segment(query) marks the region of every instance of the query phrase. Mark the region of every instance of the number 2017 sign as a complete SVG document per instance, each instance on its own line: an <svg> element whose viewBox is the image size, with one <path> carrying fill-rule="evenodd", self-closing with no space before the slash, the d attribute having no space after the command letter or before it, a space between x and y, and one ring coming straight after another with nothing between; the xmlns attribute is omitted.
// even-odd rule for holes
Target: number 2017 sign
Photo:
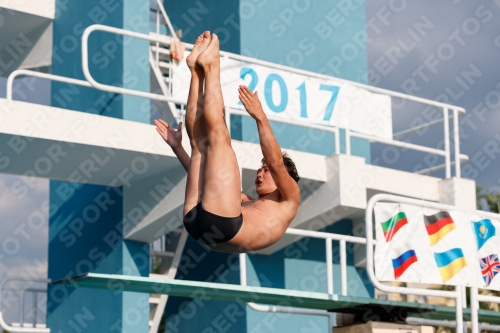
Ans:
<svg viewBox="0 0 500 333"><path fill-rule="evenodd" d="M221 83L225 106L241 106L237 90L239 85L247 85L251 91L257 91L265 113L271 118L289 119L307 123L320 124L345 128L362 133L387 138L392 138L391 100L389 96L372 93L366 90L333 78L326 80L259 65L244 63L233 59L221 58ZM190 73L185 62L181 62L174 71L173 86L173 96L187 99L189 89Z"/></svg>
<svg viewBox="0 0 500 333"><path fill-rule="evenodd" d="M289 100L289 92L287 84L281 75L276 73L272 73L267 75L264 82L264 92L265 102L267 106L272 112L279 113L284 112L287 108ZM330 92L330 98L325 110L323 120L326 121L330 121L337 98L339 92L340 86L325 84L319 84L319 90ZM306 81L304 81L296 87L293 93L296 93L299 99L300 109L299 117L304 118L308 118L307 94ZM250 90L254 91L259 81L259 76L254 68L244 67L240 71L240 78L244 80ZM273 85L275 85L279 88L273 91ZM250 82L246 82L246 77L250 77ZM279 100L278 103L274 100Z"/></svg>

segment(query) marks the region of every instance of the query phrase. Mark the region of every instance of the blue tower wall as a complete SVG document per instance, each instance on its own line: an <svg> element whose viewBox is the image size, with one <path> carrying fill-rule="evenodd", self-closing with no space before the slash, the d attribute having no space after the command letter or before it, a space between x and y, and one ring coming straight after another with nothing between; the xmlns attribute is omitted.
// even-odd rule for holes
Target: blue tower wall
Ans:
<svg viewBox="0 0 500 333"><path fill-rule="evenodd" d="M121 188L50 181L50 204L54 209L50 215L49 232L49 278L55 280L87 272L149 276L149 244L123 240L127 227L124 216L124 195ZM121 286L115 285L113 291L49 287L47 323L53 332L98 332L102 331L135 332L148 332L149 312L149 295L119 291ZM83 79L81 48L81 36L85 28L93 24L101 24L149 34L149 0L105 0L69 1L57 0L57 12L53 27L53 51L52 74L79 79ZM94 32L89 39L89 69L96 82L150 92L149 42L127 38L103 32ZM52 81L51 106L146 123L150 122L150 100L129 96L125 96Z"/></svg>

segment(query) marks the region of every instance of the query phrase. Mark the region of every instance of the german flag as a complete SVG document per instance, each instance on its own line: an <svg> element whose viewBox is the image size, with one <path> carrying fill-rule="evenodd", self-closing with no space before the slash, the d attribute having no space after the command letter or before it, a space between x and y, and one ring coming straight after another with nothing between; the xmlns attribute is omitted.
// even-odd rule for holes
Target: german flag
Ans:
<svg viewBox="0 0 500 333"><path fill-rule="evenodd" d="M429 216L424 215L424 220L426 227L427 232L429 236L431 246L437 244L447 234L453 230L457 228L449 213L447 212L439 212Z"/></svg>
<svg viewBox="0 0 500 333"><path fill-rule="evenodd" d="M408 224L407 218L405 213L404 212L400 212L387 221L381 223L384 234L387 243L388 242L389 242L397 232L400 229L405 225Z"/></svg>

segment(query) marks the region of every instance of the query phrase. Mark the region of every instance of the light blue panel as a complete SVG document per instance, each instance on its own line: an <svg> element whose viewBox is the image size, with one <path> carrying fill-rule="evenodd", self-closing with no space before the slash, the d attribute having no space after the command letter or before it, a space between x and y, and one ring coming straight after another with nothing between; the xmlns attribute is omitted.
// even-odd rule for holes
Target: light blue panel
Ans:
<svg viewBox="0 0 500 333"><path fill-rule="evenodd" d="M270 313L258 312L249 308L248 311L248 321L247 332L257 332L268 333L275 332L298 333L306 332L323 333L330 333L331 331L328 327L328 321L327 317L324 317L305 315L275 313Z"/></svg>
<svg viewBox="0 0 500 333"><path fill-rule="evenodd" d="M82 1L74 1L56 0L56 8L60 8L53 23L53 42L52 73L61 76L84 80L82 65L81 36L85 28L93 24L101 24L114 27L122 27L123 17L123 8L119 1L104 1L100 2L96 0ZM52 106L119 118L123 116L122 104L123 100L121 95L113 94L93 89L52 81ZM90 71L96 81L107 84L122 83L123 58L122 47L115 35L94 32L89 39L89 65ZM107 5L102 7L101 3Z"/></svg>
<svg viewBox="0 0 500 333"><path fill-rule="evenodd" d="M149 294L129 292L122 292L123 297L121 313L122 317L122 332L148 332L150 308L149 301ZM122 241L121 247L123 248L122 253L122 269L120 273L124 275L143 276L149 276L149 244L132 241Z"/></svg>
<svg viewBox="0 0 500 333"><path fill-rule="evenodd" d="M182 30L182 40L189 43L193 43L200 34L207 30L217 34L219 38L221 50L236 53L240 53L240 38L239 5L239 1L227 1L223 2L216 0L188 0L180 1L164 0L164 6L175 30Z"/></svg>
<svg viewBox="0 0 500 333"><path fill-rule="evenodd" d="M125 1L109 0L74 1L70 2L58 0L58 8L63 8L54 21L52 74L79 79L84 79L82 68L81 35L88 26L98 24L132 30L147 34L149 33L149 1L145 0L136 1L130 0ZM117 35L99 32L93 32L89 39L89 47L88 56L90 73L97 82L150 92L148 42L129 38L124 39ZM52 105L63 108L149 123L150 104L149 100L140 98L110 93L94 89L57 82L52 82Z"/></svg>
<svg viewBox="0 0 500 333"><path fill-rule="evenodd" d="M122 249L119 242L115 242L116 224L121 220L122 214L121 197L113 191L106 191L105 187L90 185L84 185L75 191L75 184L57 181L51 181L49 194L51 209L49 225L48 274L49 279L56 280L86 272L111 273L119 273L122 268ZM100 331L104 327L111 327L117 320L121 318L122 296L111 291L83 290L67 287L49 285L48 293L47 320L48 325L54 332L63 331L69 331L72 326L77 328L84 332ZM102 195L108 196L113 203L107 206L106 211L101 211L95 204L94 199ZM81 321L76 320L75 314L81 315ZM99 222L100 218L108 223ZM94 302L99 298L99 303Z"/></svg>
<svg viewBox="0 0 500 333"><path fill-rule="evenodd" d="M150 92L150 74L149 51L149 41L139 39L125 38L123 44L123 61L124 67L122 71L123 75L122 82L124 88L146 92ZM149 35L149 14L150 6L149 1L140 1L128 0L123 2L123 27L124 29ZM125 119L150 124L150 113L151 103L149 99L142 98L128 95L123 95L123 119Z"/></svg>
<svg viewBox="0 0 500 333"><path fill-rule="evenodd" d="M365 5L363 0L344 1L346 0L316 1L305 0L289 2L285 1L251 1L240 2L241 42L241 53L264 60L360 82L366 82L367 61L365 35Z"/></svg>

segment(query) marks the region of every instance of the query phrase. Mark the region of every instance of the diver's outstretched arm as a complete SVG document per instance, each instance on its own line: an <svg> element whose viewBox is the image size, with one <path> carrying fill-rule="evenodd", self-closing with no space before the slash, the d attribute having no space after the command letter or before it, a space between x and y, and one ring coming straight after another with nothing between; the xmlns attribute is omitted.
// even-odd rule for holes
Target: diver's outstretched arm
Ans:
<svg viewBox="0 0 500 333"><path fill-rule="evenodd" d="M281 149L273 133L268 119L262 108L257 92L253 93L245 86L239 86L239 97L243 105L250 116L255 119L259 135L261 149L267 166L280 193L285 201L291 200L296 202L300 202L300 191L298 186L294 179L288 173L284 165Z"/></svg>
<svg viewBox="0 0 500 333"><path fill-rule="evenodd" d="M156 127L156 129L165 141L172 149L175 154L186 171L188 171L190 163L190 157L185 150L182 145L182 122L179 123L177 131L170 127L164 120L160 119L158 120L154 120Z"/></svg>

